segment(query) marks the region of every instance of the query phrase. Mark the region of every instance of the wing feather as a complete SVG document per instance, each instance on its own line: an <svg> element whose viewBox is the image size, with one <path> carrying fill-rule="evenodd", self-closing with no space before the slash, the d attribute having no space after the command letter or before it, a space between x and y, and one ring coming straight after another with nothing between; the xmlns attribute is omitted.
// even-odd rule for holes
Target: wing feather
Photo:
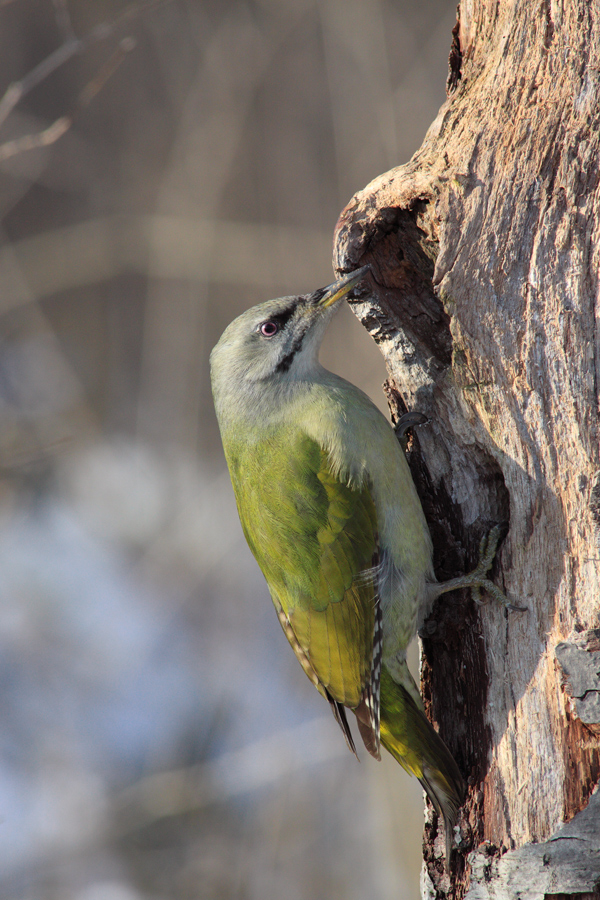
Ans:
<svg viewBox="0 0 600 900"><path fill-rule="evenodd" d="M372 568L378 552L377 515L369 484L349 484L333 471L327 452L304 433L285 431L239 453L237 460L228 460L242 524L248 542L265 576L284 631L309 678L328 699L352 749L343 707L360 708L360 729L369 752L379 756L379 719L372 702L380 695L372 680L379 675L373 668L377 605L376 580L362 575Z"/></svg>

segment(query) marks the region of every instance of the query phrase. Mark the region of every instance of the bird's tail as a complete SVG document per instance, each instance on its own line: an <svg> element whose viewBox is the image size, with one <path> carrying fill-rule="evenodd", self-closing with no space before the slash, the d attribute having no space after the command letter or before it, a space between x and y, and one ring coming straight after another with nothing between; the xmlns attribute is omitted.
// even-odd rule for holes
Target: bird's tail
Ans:
<svg viewBox="0 0 600 900"><path fill-rule="evenodd" d="M394 679L384 663L381 674L381 743L407 771L419 779L439 816L443 817L445 825L446 847L446 861L449 866L452 843L452 830L465 795L465 784L452 755L427 718L416 686L405 662L394 667Z"/></svg>

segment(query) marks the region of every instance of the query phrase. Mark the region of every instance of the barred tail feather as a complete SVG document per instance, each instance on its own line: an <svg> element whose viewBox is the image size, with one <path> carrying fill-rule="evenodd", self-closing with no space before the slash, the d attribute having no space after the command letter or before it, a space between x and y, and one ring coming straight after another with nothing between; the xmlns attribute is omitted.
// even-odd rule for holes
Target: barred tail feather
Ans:
<svg viewBox="0 0 600 900"><path fill-rule="evenodd" d="M354 710L360 734L364 744L369 753L377 760L381 760L380 747L380 688L383 640L382 610L378 595L375 596L375 616L373 636L373 647L370 682L366 686L363 692L359 706Z"/></svg>
<svg viewBox="0 0 600 900"><path fill-rule="evenodd" d="M330 705L331 710L343 733L348 747L358 760L359 759L354 741L346 715L346 711L344 705L334 699L329 692L325 689L325 695Z"/></svg>
<svg viewBox="0 0 600 900"><path fill-rule="evenodd" d="M381 677L381 740L384 746L405 769L418 778L429 797L436 811L445 820L446 858L449 864L452 841L452 830L457 820L458 811L464 799L465 785L459 770L450 752L429 721L407 687L394 680L384 664ZM409 679L416 692L416 688L405 663L401 666L403 682Z"/></svg>
<svg viewBox="0 0 600 900"><path fill-rule="evenodd" d="M431 801L438 816L443 819L445 831L445 849L447 866L449 864L452 848L453 829L456 822L462 799L453 794L448 792L447 785L440 785L439 772L431 771L418 778Z"/></svg>

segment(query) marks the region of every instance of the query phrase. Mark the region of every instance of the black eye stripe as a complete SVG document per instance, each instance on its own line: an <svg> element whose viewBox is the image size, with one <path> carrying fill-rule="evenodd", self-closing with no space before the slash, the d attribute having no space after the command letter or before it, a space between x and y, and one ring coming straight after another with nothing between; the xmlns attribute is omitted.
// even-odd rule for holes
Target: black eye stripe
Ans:
<svg viewBox="0 0 600 900"><path fill-rule="evenodd" d="M296 303L288 308L281 311L281 312L271 315L260 324L259 331L267 322L271 322L278 326L279 330L283 329L293 314L296 307Z"/></svg>

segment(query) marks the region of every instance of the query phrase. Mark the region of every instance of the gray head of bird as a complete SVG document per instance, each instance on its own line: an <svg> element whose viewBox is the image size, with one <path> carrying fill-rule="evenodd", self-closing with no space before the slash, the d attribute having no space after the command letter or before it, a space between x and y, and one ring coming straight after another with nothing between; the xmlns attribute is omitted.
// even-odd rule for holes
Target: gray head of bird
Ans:
<svg viewBox="0 0 600 900"><path fill-rule="evenodd" d="M218 409L224 403L231 402L234 396L249 394L257 399L271 385L279 388L303 381L318 369L318 354L326 328L340 301L364 278L370 267L364 266L328 286L306 295L279 298L265 302L246 311L227 327L211 354L211 374L214 398Z"/></svg>

